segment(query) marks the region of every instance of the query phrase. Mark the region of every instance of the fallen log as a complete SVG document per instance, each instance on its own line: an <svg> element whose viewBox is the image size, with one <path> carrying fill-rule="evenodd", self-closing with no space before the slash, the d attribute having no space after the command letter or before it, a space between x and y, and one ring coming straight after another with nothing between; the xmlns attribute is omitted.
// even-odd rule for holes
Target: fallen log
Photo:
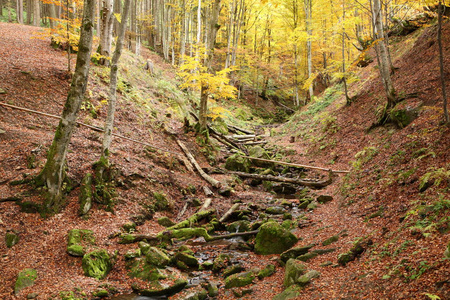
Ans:
<svg viewBox="0 0 450 300"><path fill-rule="evenodd" d="M212 198L206 198L204 203L202 207L201 206L200 211L204 211L205 210L210 206L212 202Z"/></svg>
<svg viewBox="0 0 450 300"><path fill-rule="evenodd" d="M350 171L342 170L335 170L319 167L307 165L297 164L279 161L272 160L259 158L252 157L248 156L244 156L244 157L252 160L256 160L260 161L269 162L282 165L291 166L291 167L306 168L319 170L328 171L334 173L350 173Z"/></svg>
<svg viewBox="0 0 450 300"><path fill-rule="evenodd" d="M217 211L214 209L211 209L207 210L201 210L188 218L172 226L167 228L166 230L174 230L184 228L192 227L192 225L197 223L201 220L206 218L215 213Z"/></svg>
<svg viewBox="0 0 450 300"><path fill-rule="evenodd" d="M198 164L193 156L187 148L181 141L177 140L177 142L180 147L186 155L191 163L192 163L202 178L212 185L213 187L220 188L222 185L219 181L213 178L206 174L203 170Z"/></svg>
<svg viewBox="0 0 450 300"><path fill-rule="evenodd" d="M230 217L231 214L238 209L240 205L239 203L235 203L220 219L220 220L218 221L223 222Z"/></svg>
<svg viewBox="0 0 450 300"><path fill-rule="evenodd" d="M257 179L265 181L272 181L279 182L296 184L298 185L311 187L320 188L324 187L332 183L332 178L331 174L329 174L329 178L327 180L317 181L305 179L288 178L279 176L267 175L254 174L241 172L237 172L233 171L235 172L228 172L231 174L237 175L244 178L248 178Z"/></svg>
<svg viewBox="0 0 450 300"><path fill-rule="evenodd" d="M237 131L244 132L242 133L249 134L255 134L254 132L238 127L234 125L227 125L229 129L230 128L231 128Z"/></svg>
<svg viewBox="0 0 450 300"><path fill-rule="evenodd" d="M209 197L213 196L214 194L209 187L205 186L203 186L203 190L206 196Z"/></svg>
<svg viewBox="0 0 450 300"><path fill-rule="evenodd" d="M254 145L265 144L269 143L266 141L252 141L248 142L238 142L241 144L247 146Z"/></svg>

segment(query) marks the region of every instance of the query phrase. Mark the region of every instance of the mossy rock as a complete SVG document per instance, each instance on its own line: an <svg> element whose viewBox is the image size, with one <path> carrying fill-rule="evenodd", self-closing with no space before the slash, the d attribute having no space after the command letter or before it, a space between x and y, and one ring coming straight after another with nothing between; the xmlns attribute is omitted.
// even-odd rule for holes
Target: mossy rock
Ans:
<svg viewBox="0 0 450 300"><path fill-rule="evenodd" d="M6 247L11 248L19 242L19 235L12 231L10 231L6 233L5 238Z"/></svg>
<svg viewBox="0 0 450 300"><path fill-rule="evenodd" d="M184 240L196 237L204 237L207 241L210 237L210 236L205 228L200 228L196 227L198 228L184 228L173 230L169 230L161 232L157 237L163 240L169 240L173 238L180 239Z"/></svg>
<svg viewBox="0 0 450 300"><path fill-rule="evenodd" d="M225 165L226 170L235 171L244 172L248 173L249 171L250 163L248 159L244 157L239 154L235 154L227 158Z"/></svg>
<svg viewBox="0 0 450 300"><path fill-rule="evenodd" d="M317 255L318 257L318 253L313 252L309 252L309 253L304 254L297 257L298 260L306 262L316 257Z"/></svg>
<svg viewBox="0 0 450 300"><path fill-rule="evenodd" d="M289 259L286 264L285 271L285 276L284 281L283 283L285 287L288 287L294 284L298 283L300 277L305 274L307 268L306 267L303 263L302 261L295 259Z"/></svg>
<svg viewBox="0 0 450 300"><path fill-rule="evenodd" d="M275 265L271 264L268 264L265 268L261 269L257 274L257 277L260 279L264 279L262 278L268 277L274 274L276 270Z"/></svg>
<svg viewBox="0 0 450 300"><path fill-rule="evenodd" d="M274 300L288 300L299 299L300 293L302 288L300 286L296 285L292 285L283 291L282 293L278 294L271 299Z"/></svg>
<svg viewBox="0 0 450 300"><path fill-rule="evenodd" d="M82 261L82 267L85 275L89 277L97 278L98 279L102 279L106 277L113 267L113 263L112 259L106 250L102 249L100 250L93 251L84 255Z"/></svg>
<svg viewBox="0 0 450 300"><path fill-rule="evenodd" d="M253 146L248 150L249 152L249 156L251 157L265 159L269 159L271 158L268 152L263 147L259 146ZM256 160L252 160L250 159L251 162L254 166L264 168L271 168L275 165L271 162L260 161Z"/></svg>
<svg viewBox="0 0 450 300"><path fill-rule="evenodd" d="M143 241L140 241L138 244L140 250L143 255L146 255L148 251L151 247L151 245Z"/></svg>
<svg viewBox="0 0 450 300"><path fill-rule="evenodd" d="M37 272L35 269L34 269L29 268L25 269L20 272L19 273L14 286L14 291L16 295L22 290L33 285L38 277Z"/></svg>
<svg viewBox="0 0 450 300"><path fill-rule="evenodd" d="M312 279L316 278L320 276L320 272L314 270L310 270L312 271L309 271L305 274L299 277L296 283L298 285L303 287L310 283Z"/></svg>
<svg viewBox="0 0 450 300"><path fill-rule="evenodd" d="M157 220L157 221L159 225L166 227L170 227L175 225L176 223L174 222L169 218L165 216L161 217Z"/></svg>
<svg viewBox="0 0 450 300"><path fill-rule="evenodd" d="M241 264L238 264L227 267L225 270L223 270L222 274L224 278L226 278L234 274L243 272L245 269Z"/></svg>
<svg viewBox="0 0 450 300"><path fill-rule="evenodd" d="M298 246L290 249L284 252L280 255L280 259L284 262L286 262L290 259L292 258L296 258L309 252L310 249L316 245L313 244L309 244L311 245L302 246Z"/></svg>
<svg viewBox="0 0 450 300"><path fill-rule="evenodd" d="M150 247L146 253L146 259L147 263L156 267L164 267L168 265L170 261L170 259L163 251L158 248L154 247Z"/></svg>
<svg viewBox="0 0 450 300"><path fill-rule="evenodd" d="M131 286L133 290L137 293L141 295L150 297L159 296L170 296L179 292L184 289L188 282L186 277L180 273L181 272L174 268L165 268L167 269L158 270L158 275L162 281L159 281L159 279L151 280L146 280L145 278L137 277L145 280L135 281Z"/></svg>
<svg viewBox="0 0 450 300"><path fill-rule="evenodd" d="M129 233L133 233L132 232L136 231L136 224L134 222L131 222L127 223L123 225L122 224L122 228L125 232Z"/></svg>
<svg viewBox="0 0 450 300"><path fill-rule="evenodd" d="M92 295L93 295L93 297L101 298L105 298L109 296L109 291L105 289L99 289L101 290L94 291Z"/></svg>
<svg viewBox="0 0 450 300"><path fill-rule="evenodd" d="M405 108L401 108L395 107L397 108L392 109L389 114L390 118L399 128L403 128L407 126L415 120L418 116L419 108L412 108L412 109L407 107Z"/></svg>
<svg viewBox="0 0 450 300"><path fill-rule="evenodd" d="M186 252L177 252L174 257L173 260L175 263L180 262L181 262L185 265L190 268L198 268L199 266L198 260L192 255L191 255Z"/></svg>
<svg viewBox="0 0 450 300"><path fill-rule="evenodd" d="M141 256L141 250L139 249L134 249L136 250L131 250L127 251L127 252L124 256L124 257L126 261L131 260L137 258Z"/></svg>
<svg viewBox="0 0 450 300"><path fill-rule="evenodd" d="M319 195L316 199L317 202L321 204L327 203L333 200L333 197L329 195Z"/></svg>
<svg viewBox="0 0 450 300"><path fill-rule="evenodd" d="M83 256L86 252L86 248L91 245L95 244L95 239L92 231L84 229L73 229L68 232L67 243L67 251L70 255L75 256L79 256L79 257Z"/></svg>
<svg viewBox="0 0 450 300"><path fill-rule="evenodd" d="M87 173L83 179L82 180L80 190L79 201L80 205L79 210L78 212L80 216L82 216L88 213L92 206L93 196L93 192L92 188L93 184L93 178L91 173Z"/></svg>
<svg viewBox="0 0 450 300"><path fill-rule="evenodd" d="M212 281L208 281L206 288L208 292L208 296L212 297L216 297L218 295L219 291L218 284L216 282Z"/></svg>
<svg viewBox="0 0 450 300"><path fill-rule="evenodd" d="M287 212L286 211L282 206L272 206L267 208L266 207L265 211L267 214L274 215L281 215Z"/></svg>
<svg viewBox="0 0 450 300"><path fill-rule="evenodd" d="M155 192L154 191L153 196L155 200L154 205L155 210L158 211L172 211L173 209L173 205L172 201L169 200L165 194L157 192Z"/></svg>
<svg viewBox="0 0 450 300"><path fill-rule="evenodd" d="M339 235L335 235L327 239L322 242L322 245L325 246L329 245L339 240Z"/></svg>
<svg viewBox="0 0 450 300"><path fill-rule="evenodd" d="M153 265L149 264L145 258L138 258L131 263L127 264L127 268L129 271L128 276L132 278L138 278L144 281L149 281L149 282L161 280L167 278L167 275L163 271L163 270Z"/></svg>
<svg viewBox="0 0 450 300"><path fill-rule="evenodd" d="M278 254L282 253L290 248L296 244L298 240L297 237L277 223L275 222L267 222L261 226L259 231L256 236L255 249L255 253L265 255L272 254Z"/></svg>
<svg viewBox="0 0 450 300"><path fill-rule="evenodd" d="M251 224L249 221L245 220L239 220L241 221L236 221L226 226L227 231L232 233L239 232L245 232L250 230L251 228Z"/></svg>
<svg viewBox="0 0 450 300"><path fill-rule="evenodd" d="M355 259L355 257L353 253L351 252L345 252L347 253L342 253L338 255L338 264L344 266L349 262Z"/></svg>
<svg viewBox="0 0 450 300"><path fill-rule="evenodd" d="M450 240L445 251L444 252L444 258L450 259Z"/></svg>
<svg viewBox="0 0 450 300"><path fill-rule="evenodd" d="M183 290L170 298L172 300L203 300L207 298L208 296L208 292L200 286L194 286L196 287L191 287Z"/></svg>
<svg viewBox="0 0 450 300"><path fill-rule="evenodd" d="M227 289L237 287L242 287L251 284L255 278L255 274L252 272L243 272L241 273L233 274L225 279L225 288Z"/></svg>
<svg viewBox="0 0 450 300"><path fill-rule="evenodd" d="M220 254L214 259L213 263L213 267L212 268L213 272L219 272L227 267L230 263L230 256L226 254Z"/></svg>

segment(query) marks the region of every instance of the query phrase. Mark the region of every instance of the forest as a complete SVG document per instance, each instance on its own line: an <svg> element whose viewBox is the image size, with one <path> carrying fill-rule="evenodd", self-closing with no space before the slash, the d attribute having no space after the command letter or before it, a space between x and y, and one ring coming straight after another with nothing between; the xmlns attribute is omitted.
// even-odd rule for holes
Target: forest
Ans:
<svg viewBox="0 0 450 300"><path fill-rule="evenodd" d="M139 300L150 299L450 299L450 123L447 96L449 86L450 8L443 0L82 0L0 0L0 266L0 299L94 299Z"/></svg>

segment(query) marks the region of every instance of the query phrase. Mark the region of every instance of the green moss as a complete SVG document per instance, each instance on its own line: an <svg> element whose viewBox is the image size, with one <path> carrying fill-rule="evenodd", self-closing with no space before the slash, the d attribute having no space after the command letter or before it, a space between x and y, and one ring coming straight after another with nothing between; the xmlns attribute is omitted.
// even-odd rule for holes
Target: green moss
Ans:
<svg viewBox="0 0 450 300"><path fill-rule="evenodd" d="M19 273L15 283L14 290L15 294L17 295L23 289L33 285L37 278L38 278L36 270L30 268L26 268L28 269L25 269L20 272Z"/></svg>
<svg viewBox="0 0 450 300"><path fill-rule="evenodd" d="M237 287L242 287L251 284L255 278L255 274L252 272L245 272L241 273L233 274L225 279L225 288L227 289Z"/></svg>
<svg viewBox="0 0 450 300"><path fill-rule="evenodd" d="M270 222L263 224L260 228L260 230L256 236L255 251L257 254L261 254L265 255L270 254L279 254L285 251L295 245L298 241L297 237L277 223L275 222Z"/></svg>
<svg viewBox="0 0 450 300"><path fill-rule="evenodd" d="M151 265L158 267L164 267L169 264L170 260L170 258L161 250L155 247L150 247L146 253L146 261Z"/></svg>
<svg viewBox="0 0 450 300"><path fill-rule="evenodd" d="M170 201L168 199L166 195L162 193L156 192L155 193L154 191L153 196L155 200L154 207L156 211L172 211L173 207L173 203Z"/></svg>
<svg viewBox="0 0 450 300"><path fill-rule="evenodd" d="M285 271L284 286L287 287L297 283L299 279L306 271L306 267L303 263L302 261L295 259L289 259L286 264Z"/></svg>
<svg viewBox="0 0 450 300"><path fill-rule="evenodd" d="M83 256L86 251L86 247L95 244L95 239L91 230L77 229L73 229L68 232L67 243L67 251L70 255L77 256Z"/></svg>
<svg viewBox="0 0 450 300"><path fill-rule="evenodd" d="M83 179L81 183L79 199L80 206L79 211L79 215L85 215L90 209L92 205L93 195L92 187L93 181L92 175L91 173L87 173Z"/></svg>
<svg viewBox="0 0 450 300"><path fill-rule="evenodd" d="M268 264L268 265L257 273L257 277L260 279L262 279L266 277L268 277L274 274L276 270L275 265L271 264Z"/></svg>
<svg viewBox="0 0 450 300"><path fill-rule="evenodd" d="M217 273L218 272L227 267L230 263L230 256L226 254L219 254L214 260L212 270Z"/></svg>
<svg viewBox="0 0 450 300"><path fill-rule="evenodd" d="M322 242L322 245L325 246L329 245L339 240L339 235L334 235L336 236L333 236L329 238Z"/></svg>
<svg viewBox="0 0 450 300"><path fill-rule="evenodd" d="M8 248L10 248L17 244L19 240L19 236L16 233L12 232L7 232L5 236L5 241Z"/></svg>
<svg viewBox="0 0 450 300"><path fill-rule="evenodd" d="M113 266L112 260L106 250L102 249L88 253L83 256L82 263L82 267L85 275L89 277L98 278L96 279L101 279L105 278Z"/></svg>
<svg viewBox="0 0 450 300"><path fill-rule="evenodd" d="M225 165L225 168L232 171L236 171L247 172L249 171L250 163L248 159L244 157L237 153L227 158Z"/></svg>

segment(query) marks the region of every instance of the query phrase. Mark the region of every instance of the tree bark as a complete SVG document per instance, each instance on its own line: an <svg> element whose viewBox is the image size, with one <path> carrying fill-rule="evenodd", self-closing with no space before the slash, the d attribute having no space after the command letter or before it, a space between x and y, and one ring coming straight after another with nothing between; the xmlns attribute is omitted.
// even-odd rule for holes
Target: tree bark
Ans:
<svg viewBox="0 0 450 300"><path fill-rule="evenodd" d="M117 84L118 62L121 55L124 42L124 38L127 26L128 16L131 0L125 0L121 21L119 28L119 32L117 40L116 48L111 62L110 79L109 99L108 104L108 109L102 148L102 154L106 159L109 155L109 151L111 143L112 138L112 134L114 122L114 116L116 108L116 94Z"/></svg>
<svg viewBox="0 0 450 300"><path fill-rule="evenodd" d="M16 0L16 12L17 22L21 24L23 24L23 0Z"/></svg>
<svg viewBox="0 0 450 300"><path fill-rule="evenodd" d="M444 61L442 42L442 15L444 14L445 8L442 4L440 0L439 2L438 17L438 30L437 35L439 51L439 56L440 74L441 86L442 90L443 104L444 116L444 120L447 125L450 124L449 113L448 114L447 103L446 88L445 83L444 64L443 59Z"/></svg>
<svg viewBox="0 0 450 300"><path fill-rule="evenodd" d="M99 53L106 57L110 57L111 53L112 37L113 23L114 19L113 8L113 0L103 0L102 5L101 18L100 40ZM103 59L99 62L104 65L108 63L108 59Z"/></svg>
<svg viewBox="0 0 450 300"><path fill-rule="evenodd" d="M95 0L85 0L84 4L82 24L76 66L71 85L62 115L61 120L56 130L55 136L48 152L47 161L41 173L37 176L36 181L37 184L45 185L48 189L48 194L44 203L44 210L48 213L55 213L61 210L63 203L63 198L62 187L65 176L64 168L66 161L66 156L73 130L76 124L76 120L79 110L87 85L90 63L91 50L93 38L95 5Z"/></svg>
<svg viewBox="0 0 450 300"><path fill-rule="evenodd" d="M34 0L33 3L33 25L39 27L40 25L40 0Z"/></svg>

